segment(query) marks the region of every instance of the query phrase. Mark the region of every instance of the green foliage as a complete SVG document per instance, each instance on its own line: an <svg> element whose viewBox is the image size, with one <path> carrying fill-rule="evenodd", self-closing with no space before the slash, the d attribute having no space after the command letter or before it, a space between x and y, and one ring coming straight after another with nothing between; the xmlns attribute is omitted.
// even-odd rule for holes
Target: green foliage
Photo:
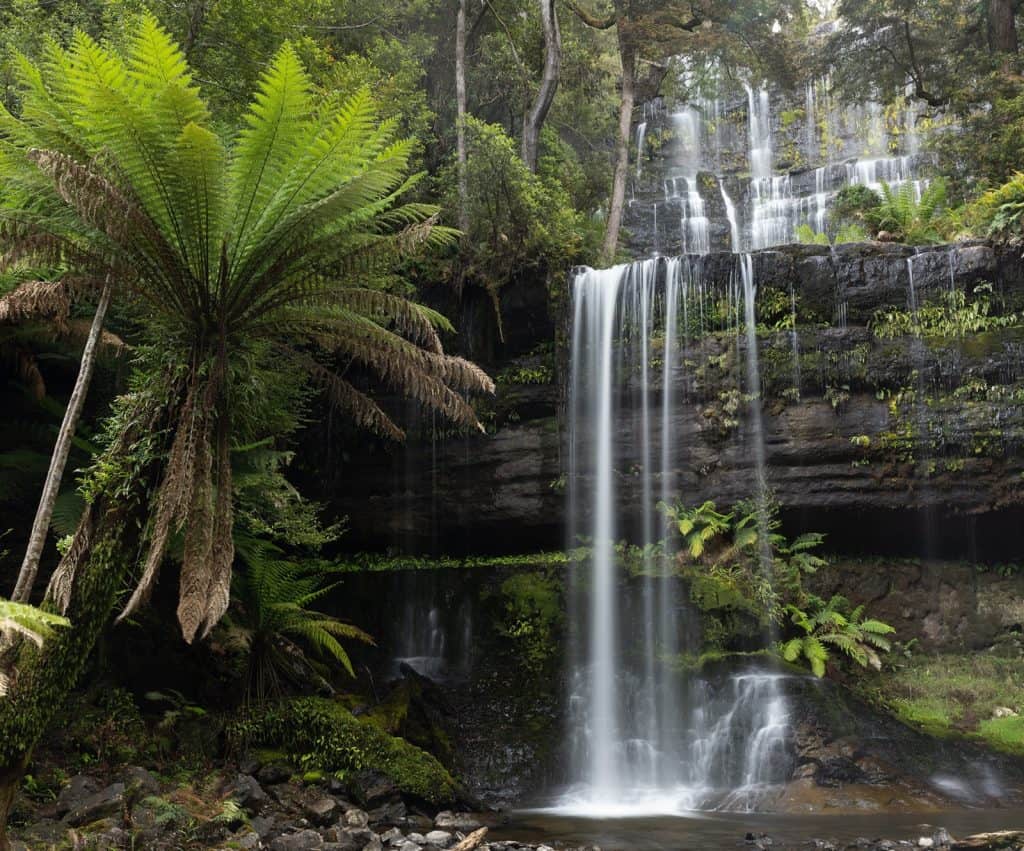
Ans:
<svg viewBox="0 0 1024 851"><path fill-rule="evenodd" d="M906 336L915 336L925 338L959 338L1017 325L1019 320L1016 314L992 315L991 284L981 284L974 289L973 297L969 302L965 293L960 290L942 293L937 302L923 304L914 312L885 307L875 313L870 326L875 336L881 339L891 339Z"/></svg>
<svg viewBox="0 0 1024 851"><path fill-rule="evenodd" d="M992 649L987 652L967 651L933 654L913 653L900 660L900 664L886 671L859 679L857 686L868 699L885 707L907 723L932 735L964 737L980 741L998 749L1017 754L1024 752L1024 724L1020 715L996 718L996 710L1002 708L1018 713L1024 710L1021 700L1024 689L1019 653L1004 655Z"/></svg>
<svg viewBox="0 0 1024 851"><path fill-rule="evenodd" d="M888 232L895 240L914 245L942 243L946 202L947 184L943 178L935 178L924 188L918 200L913 182L906 181L894 190L885 181L881 185L880 205L865 212L865 218L876 230Z"/></svg>
<svg viewBox="0 0 1024 851"><path fill-rule="evenodd" d="M869 187L862 184L855 184L842 187L838 192L831 208L832 215L838 220L855 224L867 224L869 214L880 206L881 200L878 194Z"/></svg>
<svg viewBox="0 0 1024 851"><path fill-rule="evenodd" d="M41 647L44 641L54 636L58 628L70 627L70 622L67 618L48 612L43 611L33 606L13 602L0 598L0 636L18 635ZM7 693L9 674L0 668L0 697Z"/></svg>
<svg viewBox="0 0 1024 851"><path fill-rule="evenodd" d="M261 702L280 695L285 681L301 686L309 679L310 667L320 658L337 664L354 676L350 659L339 639L373 643L372 638L359 628L311 608L312 604L338 587L339 583L328 581L337 571L317 562L299 563L288 560L276 546L259 539L239 539L239 552L245 567L236 572L233 591L233 604L226 619L226 644L243 654L247 661L247 698Z"/></svg>
<svg viewBox="0 0 1024 851"><path fill-rule="evenodd" d="M304 769L344 774L369 769L379 771L392 779L402 792L416 796L435 806L454 803L459 787L447 770L433 757L405 741L391 736L381 730L371 719L356 718L337 701L311 697L294 699L268 705L256 712L243 716L229 726L229 738L237 748L255 746L280 747Z"/></svg>
<svg viewBox="0 0 1024 851"><path fill-rule="evenodd" d="M803 659L817 677L824 676L831 648L838 649L859 666L881 670L881 658L878 652L887 652L892 648L888 636L895 632L894 627L877 620L864 618L864 605L851 609L849 602L842 596L836 595L827 600L811 595L802 607L792 604L785 606L790 622L801 633L780 644L780 652L785 661L794 662Z"/></svg>
<svg viewBox="0 0 1024 851"><path fill-rule="evenodd" d="M469 117L466 126L468 164L466 171L467 192L466 207L470 224L460 255L465 280L483 287L495 297L498 290L512 281L531 275L563 274L569 266L582 260L593 247L593 239L586 241L588 230L584 218L575 210L563 180L572 169L567 169L566 157L571 159L571 150L558 144L559 157L541 156L537 173L532 173L521 160L516 142L499 125L486 123ZM455 170L450 167L441 177L448 189L446 206L453 211L457 206ZM556 142L549 136L545 136L548 151Z"/></svg>
<svg viewBox="0 0 1024 851"><path fill-rule="evenodd" d="M829 245L830 241L827 233L821 232L817 232L808 224L804 223L797 226L795 233L795 238L798 243L803 244Z"/></svg>
<svg viewBox="0 0 1024 851"><path fill-rule="evenodd" d="M1009 237L1024 235L1024 172L1017 171L1010 179L1000 186L986 192L968 206L966 216L969 222L980 231L990 236Z"/></svg>
<svg viewBox="0 0 1024 851"><path fill-rule="evenodd" d="M356 92L342 102L317 97L293 45L285 44L266 71L242 128L225 142L196 86L183 53L150 15L143 15L124 56L79 33L67 51L51 44L39 66L19 59L22 120L0 113L7 142L0 156L8 211L5 241L33 263L64 263L80 288L96 287L111 276L118 295L147 308L136 367L160 385L172 419L162 480L154 497L142 582L126 608L132 611L148 594L173 531L184 532L179 618L186 640L208 633L226 607L231 570L233 497L229 466L231 444L276 438L297 426L297 399L309 379L354 423L397 439L403 432L365 390L376 381L396 388L462 425L478 426L476 415L461 391L494 387L475 366L444 354L437 331L451 328L438 314L388 290L390 271L399 259L451 241L452 233L434 225L437 207L401 202L420 177L406 177L413 142L395 139L395 122L380 122L368 91ZM344 377L330 368L335 357L349 364Z"/></svg>
<svg viewBox="0 0 1024 851"><path fill-rule="evenodd" d="M501 598L503 606L503 615L497 630L521 648L519 655L523 660L527 669L535 673L541 673L558 651L556 633L562 622L563 610L560 580L550 572L526 572L513 574L501 584Z"/></svg>
<svg viewBox="0 0 1024 851"><path fill-rule="evenodd" d="M495 380L497 385L547 385L552 383L554 377L552 368L544 363L536 366L524 366L510 367L504 370L496 376Z"/></svg>

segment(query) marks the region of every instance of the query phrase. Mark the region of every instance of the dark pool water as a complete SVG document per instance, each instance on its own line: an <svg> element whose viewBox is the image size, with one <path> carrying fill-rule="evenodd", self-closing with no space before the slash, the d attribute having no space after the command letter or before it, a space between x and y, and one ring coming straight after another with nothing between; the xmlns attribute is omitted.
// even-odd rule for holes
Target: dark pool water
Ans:
<svg viewBox="0 0 1024 851"><path fill-rule="evenodd" d="M744 847L746 833L766 834L773 839L773 849L807 848L810 839L851 841L857 838L901 840L930 836L937 828L944 827L955 837L998 830L1024 829L1024 807L986 810L952 810L940 813L877 814L863 815L798 815L726 813L598 819L527 811L511 813L507 822L492 829L489 839L493 841L512 840L561 844L596 844L606 851L621 849L628 851L704 851Z"/></svg>

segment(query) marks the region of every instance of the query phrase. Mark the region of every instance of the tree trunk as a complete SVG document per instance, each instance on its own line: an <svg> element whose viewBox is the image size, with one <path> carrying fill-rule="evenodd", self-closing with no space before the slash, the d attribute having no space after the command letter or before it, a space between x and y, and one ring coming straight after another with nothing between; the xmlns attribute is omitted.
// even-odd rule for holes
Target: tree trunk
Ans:
<svg viewBox="0 0 1024 851"><path fill-rule="evenodd" d="M469 228L469 222L467 201L468 191L466 170L467 166L466 131L465 119L467 110L465 63L466 33L466 0L458 0L458 8L456 26L455 63L457 117L456 123L457 143L457 171L458 193L458 225L465 235Z"/></svg>
<svg viewBox="0 0 1024 851"><path fill-rule="evenodd" d="M126 428L105 451L102 459L115 473L105 480L103 490L88 505L60 568L74 566L64 612L72 623L45 641L41 649L26 641L18 649L15 674L8 695L0 700L0 851L6 851L6 823L15 794L36 745L84 671L96 641L109 623L112 611L136 561L139 534L149 510L145 496L154 483L166 446L151 445L138 449L142 435L161 435L180 412L175 394L168 390L139 395L137 404L125 413Z"/></svg>
<svg viewBox="0 0 1024 851"><path fill-rule="evenodd" d="M25 554L11 599L17 602L27 603L30 599L37 575L40 561L45 545L52 515L74 436L94 370L98 346L111 295L111 285L108 279L102 291L82 355L80 369L59 431Z"/></svg>
<svg viewBox="0 0 1024 851"><path fill-rule="evenodd" d="M617 146L611 197L602 256L602 262L606 265L613 262L617 250L625 197L626 183L629 167L629 142L635 96L636 49L623 36L621 24L619 30L619 44L622 69L622 79Z"/></svg>
<svg viewBox="0 0 1024 851"><path fill-rule="evenodd" d="M134 561L134 552L129 543L132 526L123 510L102 511L91 508L101 528L80 569L66 614L72 626L60 630L38 650L32 645L23 645L18 662L18 673L10 693L0 701L0 851L6 851L6 825L13 799L35 746L83 672L95 642L108 622L119 592Z"/></svg>
<svg viewBox="0 0 1024 851"><path fill-rule="evenodd" d="M1018 38L1016 30L1014 7L1014 0L988 0L988 25L989 47L991 52L1013 54L1018 52Z"/></svg>
<svg viewBox="0 0 1024 851"><path fill-rule="evenodd" d="M545 60L540 87L533 104L524 119L521 157L531 172L536 172L537 168L540 133L554 99L559 83L562 47L555 0L540 0L540 7L545 46Z"/></svg>

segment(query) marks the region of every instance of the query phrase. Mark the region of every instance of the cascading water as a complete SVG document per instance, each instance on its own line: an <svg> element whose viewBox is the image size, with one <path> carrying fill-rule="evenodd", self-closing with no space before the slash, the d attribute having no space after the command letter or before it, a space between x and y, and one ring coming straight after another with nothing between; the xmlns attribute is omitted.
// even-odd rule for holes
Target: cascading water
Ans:
<svg viewBox="0 0 1024 851"><path fill-rule="evenodd" d="M759 386L755 329L753 264L750 255L739 255L728 292L709 292L701 257L693 255L580 272L574 279L570 404L570 510L575 536L590 541L590 560L574 569L588 572L575 583L581 594L574 610L578 630L570 686L570 786L555 809L592 815L677 812L704 808L754 809L789 775L788 720L778 674L748 673L706 682L686 679L670 662L680 654L687 625L681 619L683 596L680 581L671 575L671 555L657 551L654 499L675 500L683 447L678 445L676 424L680 406L686 404L684 362L690 328L702 328L714 302L728 296L737 335L745 328L748 391ZM759 397L751 391L752 460L759 497L764 495L764 456ZM615 542L623 537L645 545L640 581L629 582L618 563ZM663 339L660 394L651 351L653 337ZM627 469L640 481L630 493L620 484Z"/></svg>
<svg viewBox="0 0 1024 851"><path fill-rule="evenodd" d="M702 164L702 124L699 110L688 108L672 116L678 142L675 167L682 173L666 181L666 200L670 203L674 201L680 205L680 228L683 253L706 254L710 249L709 222L698 184L698 173ZM684 190L680 192L680 179Z"/></svg>

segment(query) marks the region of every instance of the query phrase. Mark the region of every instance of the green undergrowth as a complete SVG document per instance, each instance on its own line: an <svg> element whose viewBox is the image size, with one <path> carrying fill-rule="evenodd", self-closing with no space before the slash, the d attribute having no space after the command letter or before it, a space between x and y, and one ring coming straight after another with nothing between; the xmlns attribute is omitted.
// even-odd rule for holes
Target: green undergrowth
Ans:
<svg viewBox="0 0 1024 851"><path fill-rule="evenodd" d="M374 718L357 718L340 702L322 698L309 697L287 700L255 711L231 724L227 733L237 747L278 747L304 771L329 772L341 777L364 770L377 771L389 777L401 791L438 806L453 803L458 796L459 785L436 758L413 745L384 731Z"/></svg>
<svg viewBox="0 0 1024 851"><path fill-rule="evenodd" d="M1018 656L1010 658L983 651L971 652L913 656L898 668L867 676L859 684L868 699L883 706L907 724L928 734L946 738L965 738L975 740L1001 751L1024 756L1024 716L995 717L997 709L1024 713L1024 666Z"/></svg>
<svg viewBox="0 0 1024 851"><path fill-rule="evenodd" d="M452 557L448 556L431 557L419 556L391 556L369 553L356 554L339 561L337 565L338 570L354 572L378 572L414 570L479 569L506 567L542 567L566 564L569 558L564 551L551 551L513 555Z"/></svg>

